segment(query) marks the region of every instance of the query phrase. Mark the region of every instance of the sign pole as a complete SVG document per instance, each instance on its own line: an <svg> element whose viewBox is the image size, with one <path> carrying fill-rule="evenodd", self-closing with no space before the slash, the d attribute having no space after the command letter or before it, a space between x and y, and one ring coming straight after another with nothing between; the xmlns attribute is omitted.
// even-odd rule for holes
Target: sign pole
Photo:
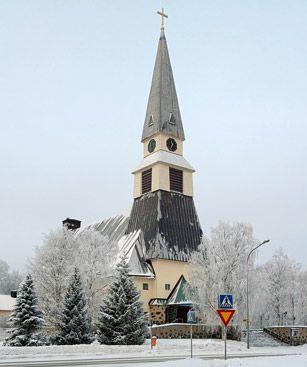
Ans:
<svg viewBox="0 0 307 367"><path fill-rule="evenodd" d="M224 349L224 358L226 361L227 357L227 326L224 326L224 344L225 342Z"/></svg>
<svg viewBox="0 0 307 367"><path fill-rule="evenodd" d="M193 323L197 322L196 321L196 313L192 309L188 311L187 316L187 321L190 325L190 332L191 350L191 360L193 357L193 332L192 327L193 329Z"/></svg>
<svg viewBox="0 0 307 367"><path fill-rule="evenodd" d="M218 303L219 309L217 309L217 312L222 321L224 325L223 329L224 337L224 358L226 361L227 357L227 326L233 316L235 312L235 309L233 309L233 295L231 294L227 294L223 293L225 294L220 294L218 298Z"/></svg>
<svg viewBox="0 0 307 367"><path fill-rule="evenodd" d="M151 351L153 349L152 342L152 320L150 323L150 339Z"/></svg>
<svg viewBox="0 0 307 367"><path fill-rule="evenodd" d="M190 339L191 343L191 360L193 357L193 334L192 330L193 324L191 324L190 327L190 337L191 341Z"/></svg>

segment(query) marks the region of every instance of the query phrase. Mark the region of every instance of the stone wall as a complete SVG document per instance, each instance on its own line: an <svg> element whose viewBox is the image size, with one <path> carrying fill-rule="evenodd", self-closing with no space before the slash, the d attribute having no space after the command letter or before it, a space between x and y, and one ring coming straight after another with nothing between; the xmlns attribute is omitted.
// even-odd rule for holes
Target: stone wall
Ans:
<svg viewBox="0 0 307 367"><path fill-rule="evenodd" d="M175 324L166 324L152 327L152 335L158 338L163 339L181 339L190 338L190 331L191 325L187 324L177 323ZM202 324L194 324L192 326L193 338L197 339L200 338L221 338L222 334L222 326L210 326ZM233 326L229 326L227 329L227 338L233 340L241 340L241 331L239 327Z"/></svg>
<svg viewBox="0 0 307 367"><path fill-rule="evenodd" d="M164 305L151 305L149 306L150 312L150 319L154 325L155 324L158 325L163 324L165 323L166 315L166 306Z"/></svg>
<svg viewBox="0 0 307 367"><path fill-rule="evenodd" d="M264 328L264 332L265 332L290 345L301 345L307 343L307 326L273 326L275 327L270 327Z"/></svg>

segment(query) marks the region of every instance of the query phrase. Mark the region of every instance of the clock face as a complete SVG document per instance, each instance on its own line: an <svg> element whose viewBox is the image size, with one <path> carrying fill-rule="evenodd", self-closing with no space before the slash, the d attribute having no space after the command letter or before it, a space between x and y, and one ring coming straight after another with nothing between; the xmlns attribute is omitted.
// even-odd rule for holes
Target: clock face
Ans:
<svg viewBox="0 0 307 367"><path fill-rule="evenodd" d="M175 139L171 138L169 138L166 142L167 147L170 151L175 152L177 149L177 141L176 143Z"/></svg>
<svg viewBox="0 0 307 367"><path fill-rule="evenodd" d="M156 141L153 139L151 139L148 144L148 152L151 153L155 150L156 146Z"/></svg>

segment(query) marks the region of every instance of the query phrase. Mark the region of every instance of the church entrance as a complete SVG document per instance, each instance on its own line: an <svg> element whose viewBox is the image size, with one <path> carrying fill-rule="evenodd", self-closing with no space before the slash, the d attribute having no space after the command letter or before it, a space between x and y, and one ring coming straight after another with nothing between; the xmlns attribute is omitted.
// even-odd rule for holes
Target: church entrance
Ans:
<svg viewBox="0 0 307 367"><path fill-rule="evenodd" d="M187 323L187 314L190 309L191 309L192 305L193 304L189 305L170 305L166 307L166 323Z"/></svg>

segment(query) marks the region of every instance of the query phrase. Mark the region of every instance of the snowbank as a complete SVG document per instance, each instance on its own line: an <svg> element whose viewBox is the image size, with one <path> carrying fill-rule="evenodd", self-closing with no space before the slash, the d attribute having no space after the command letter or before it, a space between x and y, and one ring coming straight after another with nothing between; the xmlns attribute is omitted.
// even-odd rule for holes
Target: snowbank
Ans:
<svg viewBox="0 0 307 367"><path fill-rule="evenodd" d="M90 345L76 345L70 346L66 345L60 346L28 347L0 347L0 359L49 359L53 359L66 357L73 358L81 358L85 357L90 358L133 357L148 356L158 356L169 355L182 356L183 359L190 355L190 340L186 339L162 339L157 341L157 347L151 351L149 340L143 345L130 346L116 345L115 346L101 345L95 342ZM245 343L234 341L227 341L227 347L228 353L236 353L240 354L245 353L275 353L304 354L307 358L307 345L295 347L288 346L284 347L256 348L247 349ZM193 352L195 356L199 355L222 354L224 350L224 345L223 341L214 339L197 339L193 341ZM292 366L301 366L293 363ZM307 366L307 360L305 360L305 366ZM180 366L178 360L176 366ZM244 366L248 366L244 361ZM226 365L229 366L237 366L235 365Z"/></svg>

